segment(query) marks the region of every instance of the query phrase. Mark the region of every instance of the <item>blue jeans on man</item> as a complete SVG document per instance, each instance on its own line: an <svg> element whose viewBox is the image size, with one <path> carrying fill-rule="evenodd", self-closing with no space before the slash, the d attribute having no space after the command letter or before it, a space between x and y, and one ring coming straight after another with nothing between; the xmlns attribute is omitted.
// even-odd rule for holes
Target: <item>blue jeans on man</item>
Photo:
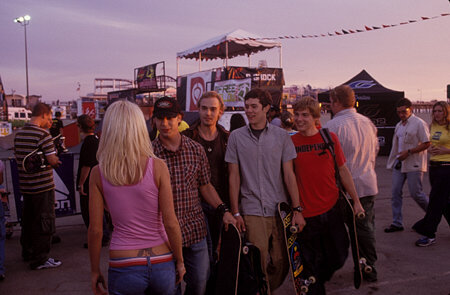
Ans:
<svg viewBox="0 0 450 295"><path fill-rule="evenodd" d="M394 168L392 174L392 206L393 220L392 225L399 227L403 227L402 214L402 201L403 187L406 180L408 183L408 188L411 196L418 205L425 211L426 211L428 204L428 199L422 188L423 172L419 171L410 172L404 173L401 172L401 169Z"/></svg>
<svg viewBox="0 0 450 295"><path fill-rule="evenodd" d="M205 238L199 242L188 247L183 247L183 255L186 272L184 279L186 283L185 295L201 295L205 294L207 281L209 277L210 269L210 260L208 251L208 247L207 242ZM181 284L180 284L177 291L176 295L181 295Z"/></svg>

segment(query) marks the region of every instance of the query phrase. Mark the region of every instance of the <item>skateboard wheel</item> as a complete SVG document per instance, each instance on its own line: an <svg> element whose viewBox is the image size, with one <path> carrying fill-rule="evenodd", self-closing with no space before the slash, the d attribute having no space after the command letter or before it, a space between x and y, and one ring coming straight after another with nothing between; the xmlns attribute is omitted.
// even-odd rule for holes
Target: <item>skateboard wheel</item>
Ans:
<svg viewBox="0 0 450 295"><path fill-rule="evenodd" d="M367 273L371 273L373 270L371 266L365 266L364 268L364 272Z"/></svg>
<svg viewBox="0 0 450 295"><path fill-rule="evenodd" d="M365 214L364 212L361 212L357 214L357 218L360 219L364 219L366 215Z"/></svg>
<svg viewBox="0 0 450 295"><path fill-rule="evenodd" d="M249 247L248 246L244 246L242 249L242 253L245 254L245 255L249 253Z"/></svg>
<svg viewBox="0 0 450 295"><path fill-rule="evenodd" d="M290 228L290 232L294 234L298 232L299 231L298 226L291 226Z"/></svg>
<svg viewBox="0 0 450 295"><path fill-rule="evenodd" d="M309 278L309 282L312 284L316 283L316 280L314 276L310 276Z"/></svg>
<svg viewBox="0 0 450 295"><path fill-rule="evenodd" d="M302 294L307 293L309 290L307 286L301 286L300 291L301 289Z"/></svg>

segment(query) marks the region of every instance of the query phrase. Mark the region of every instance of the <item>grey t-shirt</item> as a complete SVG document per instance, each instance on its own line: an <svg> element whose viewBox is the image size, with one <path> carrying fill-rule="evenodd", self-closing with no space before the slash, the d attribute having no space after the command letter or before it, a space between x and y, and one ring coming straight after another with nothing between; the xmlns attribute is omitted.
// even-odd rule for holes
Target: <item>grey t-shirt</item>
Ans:
<svg viewBox="0 0 450 295"><path fill-rule="evenodd" d="M280 202L288 202L288 196L283 183L282 164L296 158L296 152L292 141L289 135L285 130L270 124L267 124L259 139L253 135L249 126L245 126L235 130L230 135L225 158L225 162L238 164L241 176L241 184L240 188L241 198L241 206L240 210L243 215L268 216L275 216L277 213L277 204Z"/></svg>

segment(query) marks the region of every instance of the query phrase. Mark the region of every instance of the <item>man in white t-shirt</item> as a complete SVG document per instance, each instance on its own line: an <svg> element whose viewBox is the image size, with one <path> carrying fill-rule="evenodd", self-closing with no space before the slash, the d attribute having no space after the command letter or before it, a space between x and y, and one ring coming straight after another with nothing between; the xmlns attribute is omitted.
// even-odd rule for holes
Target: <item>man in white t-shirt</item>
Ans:
<svg viewBox="0 0 450 295"><path fill-rule="evenodd" d="M411 101L403 97L396 105L397 113L401 120L396 126L393 141L392 148L388 159L387 168L392 169L392 205L393 221L391 225L383 230L388 233L403 230L402 213L402 187L407 179L409 191L411 196L425 212L428 205L428 199L423 191L422 186L423 173L427 171L427 149L430 145L429 132L427 124L421 119L412 114Z"/></svg>

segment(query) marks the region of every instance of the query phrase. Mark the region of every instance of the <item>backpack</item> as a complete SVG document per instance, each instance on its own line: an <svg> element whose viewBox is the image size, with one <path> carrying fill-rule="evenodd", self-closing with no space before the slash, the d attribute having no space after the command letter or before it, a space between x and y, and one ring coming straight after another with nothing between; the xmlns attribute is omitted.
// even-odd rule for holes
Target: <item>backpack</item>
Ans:
<svg viewBox="0 0 450 295"><path fill-rule="evenodd" d="M242 243L243 247L240 256L240 260L238 282L238 288L237 295L268 295L267 284L261 265L261 257L260 250L254 245L242 237Z"/></svg>

